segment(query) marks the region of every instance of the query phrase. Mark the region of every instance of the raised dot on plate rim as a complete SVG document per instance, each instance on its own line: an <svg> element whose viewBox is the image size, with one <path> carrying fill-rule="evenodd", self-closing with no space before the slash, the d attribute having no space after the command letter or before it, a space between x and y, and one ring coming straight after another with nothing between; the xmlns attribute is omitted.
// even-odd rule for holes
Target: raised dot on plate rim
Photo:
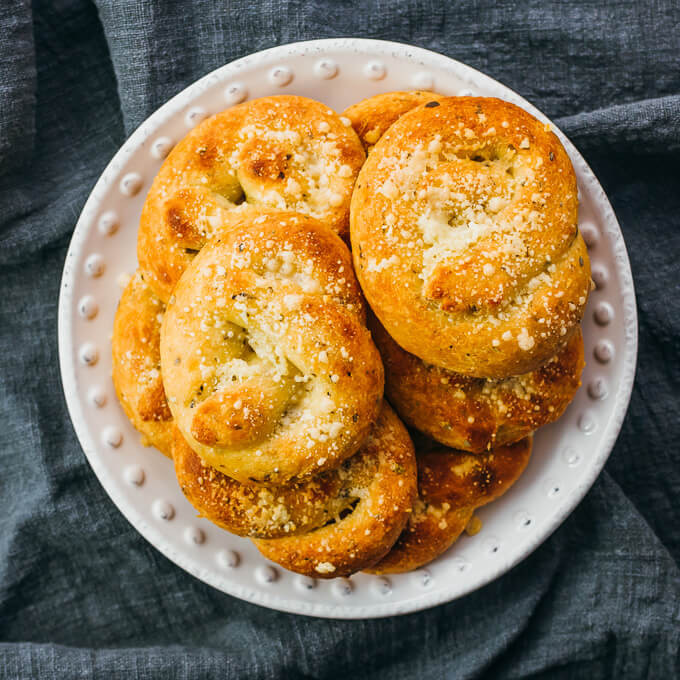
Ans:
<svg viewBox="0 0 680 680"><path fill-rule="evenodd" d="M227 86L224 91L224 97L227 103L234 105L243 102L246 98L248 94L248 90L244 84L239 82L235 82L228 85Z"/></svg>
<svg viewBox="0 0 680 680"><path fill-rule="evenodd" d="M414 75L412 79L412 85L418 89L425 90L431 90L434 86L434 77L431 73L427 72L419 72Z"/></svg>
<svg viewBox="0 0 680 680"><path fill-rule="evenodd" d="M565 463L570 467L575 467L579 465L581 461L581 455L571 447L567 446L562 453L562 457Z"/></svg>
<svg viewBox="0 0 680 680"><path fill-rule="evenodd" d="M173 144L172 140L168 137L163 136L154 141L151 146L151 155L158 160L162 160L166 158L172 148Z"/></svg>
<svg viewBox="0 0 680 680"><path fill-rule="evenodd" d="M416 583L422 587L426 587L430 585L432 581L432 575L430 570L425 568L418 568L413 573L413 578Z"/></svg>
<svg viewBox="0 0 680 680"><path fill-rule="evenodd" d="M334 592L337 596L344 597L351 595L354 589L353 583L347 578L335 578L332 583L332 588Z"/></svg>
<svg viewBox="0 0 680 680"><path fill-rule="evenodd" d="M124 175L121 180L119 187L122 194L128 197L133 197L140 191L143 181L141 175L135 172L131 172Z"/></svg>
<svg viewBox="0 0 680 680"><path fill-rule="evenodd" d="M374 584L374 588L379 594L384 596L390 594L392 591L392 584L389 578L382 576L380 576L375 579Z"/></svg>
<svg viewBox="0 0 680 680"><path fill-rule="evenodd" d="M455 570L459 572L463 572L467 570L470 565L469 561L465 558L461 556L456 556L451 561L451 565Z"/></svg>
<svg viewBox="0 0 680 680"><path fill-rule="evenodd" d="M338 66L336 62L328 58L324 58L316 62L313 68L315 75L323 79L332 79L338 74Z"/></svg>
<svg viewBox="0 0 680 680"><path fill-rule="evenodd" d="M128 466L125 470L125 475L126 481L134 486L140 486L144 483L145 479L145 473L142 467L138 465L134 464Z"/></svg>
<svg viewBox="0 0 680 680"><path fill-rule="evenodd" d="M606 363L610 362L614 355L614 348L612 344L609 340L600 340L596 345L594 351L594 355L597 361L601 363Z"/></svg>
<svg viewBox="0 0 680 680"><path fill-rule="evenodd" d="M598 376L591 380L587 389L589 395L592 399L599 400L605 399L608 394L608 387L606 379L602 376Z"/></svg>
<svg viewBox="0 0 680 680"><path fill-rule="evenodd" d="M382 62L378 61L369 61L364 68L364 73L367 78L374 80L379 80L383 79L386 75L387 71L386 66Z"/></svg>
<svg viewBox="0 0 680 680"><path fill-rule="evenodd" d="M88 393L88 397L90 401L96 408L100 408L104 407L107 402L107 396L103 389L97 386L90 388Z"/></svg>
<svg viewBox="0 0 680 680"><path fill-rule="evenodd" d="M288 67L280 65L272 68L269 73L268 79L271 83L282 87L290 83L293 79L293 72Z"/></svg>
<svg viewBox="0 0 680 680"><path fill-rule="evenodd" d="M239 553L233 550L229 549L225 549L220 551L217 555L217 559L220 564L224 567L232 569L237 567L240 563L241 559Z"/></svg>
<svg viewBox="0 0 680 680"><path fill-rule="evenodd" d="M596 286L596 290L602 290L606 285L608 281L608 271L603 265L599 264L594 264L591 269L591 276Z"/></svg>
<svg viewBox="0 0 680 680"><path fill-rule="evenodd" d="M264 584L270 584L275 582L278 578L278 571L273 567L269 565L263 565L256 570L256 576L258 581Z"/></svg>
<svg viewBox="0 0 680 680"><path fill-rule="evenodd" d="M488 536L484 541L483 545L486 552L490 554L495 555L500 552L501 540L496 536Z"/></svg>
<svg viewBox="0 0 680 680"><path fill-rule="evenodd" d="M101 233L108 236L112 235L119 229L119 220L117 214L113 211L107 211L101 215L98 221L98 228Z"/></svg>
<svg viewBox="0 0 680 680"><path fill-rule="evenodd" d="M197 106L190 108L187 112L185 116L185 124L190 127L194 127L195 126L207 117L208 114L204 108Z"/></svg>
<svg viewBox="0 0 680 680"><path fill-rule="evenodd" d="M92 278L98 278L104 273L105 267L104 261L101 255L94 253L87 257L85 261L84 268L85 273Z"/></svg>
<svg viewBox="0 0 680 680"><path fill-rule="evenodd" d="M153 510L156 517L165 521L169 521L173 519L175 515L175 510L173 506L168 501L161 499L157 499L153 505Z"/></svg>
<svg viewBox="0 0 680 680"><path fill-rule="evenodd" d="M98 306L93 296L89 295L85 295L78 303L78 309L80 316L88 320L91 320L95 318L98 312Z"/></svg>
<svg viewBox="0 0 680 680"><path fill-rule="evenodd" d="M190 543L197 545L201 545L205 543L206 536L203 530L197 527L187 527L185 531L185 539Z"/></svg>
<svg viewBox="0 0 680 680"><path fill-rule="evenodd" d="M517 528L522 531L527 530L533 525L534 521L533 517L525 510L519 510L515 515L515 520L517 523Z"/></svg>
<svg viewBox="0 0 680 680"><path fill-rule="evenodd" d="M607 325L613 320L614 313L613 309L609 303L603 301L598 303L595 308L594 313L594 318L597 324L602 326Z"/></svg>
<svg viewBox="0 0 680 680"><path fill-rule="evenodd" d="M123 434L117 427L113 426L107 426L102 433L102 437L105 444L112 448L116 448L120 447L123 441Z"/></svg>
<svg viewBox="0 0 680 680"><path fill-rule="evenodd" d="M596 226L590 222L586 222L580 226L579 229L584 240L588 248L594 247L597 243L599 239L599 234Z"/></svg>
<svg viewBox="0 0 680 680"><path fill-rule="evenodd" d="M467 97L474 96L475 93L470 89L468 88L464 88L459 91L458 96L459 96Z"/></svg>
<svg viewBox="0 0 680 680"><path fill-rule="evenodd" d="M597 422L595 418L592 413L586 411L579 416L577 423L579 429L586 434L591 434L595 431L597 426Z"/></svg>
<svg viewBox="0 0 680 680"><path fill-rule="evenodd" d="M82 345L79 351L79 356L81 363L87 366L91 367L97 364L99 357L99 352L96 346L92 343L89 342Z"/></svg>
<svg viewBox="0 0 680 680"><path fill-rule="evenodd" d="M554 478L550 478L543 481L543 486L545 494L548 498L553 498L559 495L561 490L560 484Z"/></svg>
<svg viewBox="0 0 680 680"><path fill-rule="evenodd" d="M299 575L296 579L295 582L298 588L305 591L311 590L317 587L317 581L315 578L303 575Z"/></svg>

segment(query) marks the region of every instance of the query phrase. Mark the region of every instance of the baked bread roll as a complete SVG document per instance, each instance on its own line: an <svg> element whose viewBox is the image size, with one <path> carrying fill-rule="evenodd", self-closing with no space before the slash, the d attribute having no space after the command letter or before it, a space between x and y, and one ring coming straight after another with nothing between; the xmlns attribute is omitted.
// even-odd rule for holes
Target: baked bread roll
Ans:
<svg viewBox="0 0 680 680"><path fill-rule="evenodd" d="M337 521L350 514L367 487L367 481L386 465L400 465L404 468L400 479L411 488L412 495L416 489L415 464L407 455L407 465L396 458L392 459L387 447L382 459L378 454L380 450L362 445L358 452L335 469L327 471L304 482L271 488L253 484L243 484L206 465L186 442L175 427L173 454L177 479L184 494L201 515L221 527L233 533L254 538L274 538L301 534Z"/></svg>
<svg viewBox="0 0 680 680"><path fill-rule="evenodd" d="M372 314L369 318L369 327L384 362L385 374L385 394L404 422L445 445L460 450L479 453L495 447L513 443L527 436L540 427L558 419L572 400L580 385L580 377L585 363L582 333L578 327L558 354L533 372L514 377L496 380L464 376L427 363L400 348Z"/></svg>
<svg viewBox="0 0 680 680"><path fill-rule="evenodd" d="M361 451L343 466L355 476L351 492L352 506L334 520L317 529L298 535L269 540L255 539L254 543L265 557L292 571L315 577L330 578L345 576L367 568L382 558L390 549L406 524L416 497L416 465L413 446L406 429L385 401L374 429L362 445Z"/></svg>
<svg viewBox="0 0 680 680"><path fill-rule="evenodd" d="M446 551L459 537L473 518L474 510L500 497L514 484L524 470L530 458L532 443L530 436L512 445L499 447L485 454L477 455L443 449L437 449L417 454L418 476L418 495L407 525L392 549L383 559L367 571L377 574L403 573L425 565Z"/></svg>
<svg viewBox="0 0 680 680"><path fill-rule="evenodd" d="M354 182L365 156L356 134L340 120L339 116L323 104L303 97L283 95L257 99L235 106L205 120L180 141L164 162L150 189L142 211L138 236L138 258L141 268L149 274L148 281L160 298L167 301L175 284L193 257L209 239L229 228L233 212L252 206L291 210L318 218L339 234L345 235L348 229L349 205Z"/></svg>
<svg viewBox="0 0 680 680"><path fill-rule="evenodd" d="M153 446L170 457L172 435L171 430L172 416L167 403L160 370L160 329L165 306L155 295L144 279L143 274L138 270L132 277L124 290L115 315L112 340L112 377L116 393L125 413L133 425L142 435L142 443L146 446Z"/></svg>
<svg viewBox="0 0 680 680"><path fill-rule="evenodd" d="M325 472L305 482L270 488L254 484L243 484L206 465L187 443L176 427L173 442L173 457L177 480L184 494L200 515L234 534L251 537L270 538L296 534L316 528L332 520L350 508L357 498L350 494L354 481L353 466L361 462L361 450L344 462L338 469Z"/></svg>
<svg viewBox="0 0 680 680"><path fill-rule="evenodd" d="M351 238L356 273L370 305L386 329L401 347L429 363L466 375L498 379L533 371L559 352L579 324L590 288L590 269L585 244L577 229L577 185L571 162L557 137L542 123L515 105L493 98L446 97L421 105L400 117L375 145L360 173L351 203Z"/></svg>
<svg viewBox="0 0 680 680"><path fill-rule="evenodd" d="M212 240L193 261L177 285L165 315L161 336L161 367L170 409L182 434L205 463L244 483L253 482L275 486L330 470L357 451L379 414L384 384L382 361L365 325L365 309L346 245L335 233L316 220L297 214L276 211L245 219L220 238Z"/></svg>
<svg viewBox="0 0 680 680"><path fill-rule="evenodd" d="M417 106L425 103L440 100L442 96L431 92L423 91L397 91L380 94L363 100L347 108L342 115L348 118L368 153L388 128L401 116Z"/></svg>

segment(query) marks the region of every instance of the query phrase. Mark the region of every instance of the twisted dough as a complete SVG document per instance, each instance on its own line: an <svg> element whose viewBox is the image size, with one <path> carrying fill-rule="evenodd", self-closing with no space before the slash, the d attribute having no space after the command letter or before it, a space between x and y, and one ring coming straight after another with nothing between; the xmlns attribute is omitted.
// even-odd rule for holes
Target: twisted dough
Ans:
<svg viewBox="0 0 680 680"><path fill-rule="evenodd" d="M380 449L384 458L377 455L378 449L363 444L357 453L342 463L338 468L324 472L304 482L269 488L252 484L245 485L206 465L186 442L179 431L175 429L173 456L177 478L183 492L202 516L234 534L256 538L275 538L302 534L346 518L367 491L368 481L386 465L386 470L403 468L397 481L397 487L414 495L416 486L415 463L405 454L405 460L393 457L393 451L387 447ZM400 455L409 448L405 445L404 449L395 449ZM384 477L380 484L387 483Z"/></svg>
<svg viewBox="0 0 680 680"><path fill-rule="evenodd" d="M339 116L323 104L303 97L283 95L257 99L231 108L204 121L177 144L163 164L152 185L143 208L138 236L138 257L141 268L149 275L148 282L162 300L167 301L175 284L194 256L210 238L228 229L234 216L249 206L291 210L318 218L342 236L347 232L350 200L355 178L366 156L353 129L344 125Z"/></svg>
<svg viewBox="0 0 680 680"><path fill-rule="evenodd" d="M129 281L121 297L114 321L112 341L112 376L115 389L123 409L135 428L142 434L143 445L152 445L169 457L171 448L171 424L172 416L168 407L160 371L160 329L165 306L155 295L145 281L142 273L138 270Z"/></svg>
<svg viewBox="0 0 680 680"><path fill-rule="evenodd" d="M590 287L590 269L585 245L577 229L577 188L573 168L559 140L547 127L522 109L504 101L489 98L437 97L401 116L375 145L360 173L351 204L351 236L356 273L372 308L396 343L427 362L466 375L498 379L530 372L556 354L574 331L582 315Z"/></svg>
<svg viewBox="0 0 680 680"><path fill-rule="evenodd" d="M200 252L177 285L166 312L161 334L161 363L169 405L179 429L195 451L209 465L242 482L253 481L275 486L333 468L357 451L378 415L384 383L382 361L364 324L364 303L352 270L350 254L340 238L317 220L297 214L276 211L245 218L220 239L215 239Z"/></svg>
<svg viewBox="0 0 680 680"><path fill-rule="evenodd" d="M344 464L354 477L351 493L354 502L352 507L324 526L303 534L268 540L255 539L254 543L263 555L290 570L311 576L326 578L345 576L367 568L382 558L390 549L406 524L417 492L415 459L413 445L405 428L387 404L383 401L383 407L374 429L362 445L360 453Z"/></svg>
<svg viewBox="0 0 680 680"><path fill-rule="evenodd" d="M350 120L365 149L368 153L391 125L401 116L417 106L428 102L441 100L442 96L431 92L423 91L397 91L377 95L361 101L347 108L343 115Z"/></svg>
<svg viewBox="0 0 680 680"><path fill-rule="evenodd" d="M443 444L456 449L479 453L495 447L516 442L542 426L558 419L572 400L580 384L580 376L585 363L582 333L579 327L572 335L565 347L545 364L534 371L524 375L498 380L468 377L428 364L400 348L372 315L368 324L383 359L385 370L385 394L405 422Z"/></svg>
<svg viewBox="0 0 680 680"><path fill-rule="evenodd" d="M349 466L362 459L360 451L336 469L317 476L305 482L270 488L253 484L243 484L206 465L187 443L179 431L175 428L172 451L178 483L186 497L202 516L232 533L249 537L272 538L308 531L324 524L350 508L355 499L350 493L355 478Z"/></svg>
<svg viewBox="0 0 680 680"><path fill-rule="evenodd" d="M455 542L469 524L475 509L500 497L515 483L527 465L531 454L532 440L528 437L512 445L499 447L485 454L475 455L443 449L439 449L417 454L418 476L418 495L407 526L389 553L379 562L367 571L378 574L400 573L410 571L430 562L443 553Z"/></svg>

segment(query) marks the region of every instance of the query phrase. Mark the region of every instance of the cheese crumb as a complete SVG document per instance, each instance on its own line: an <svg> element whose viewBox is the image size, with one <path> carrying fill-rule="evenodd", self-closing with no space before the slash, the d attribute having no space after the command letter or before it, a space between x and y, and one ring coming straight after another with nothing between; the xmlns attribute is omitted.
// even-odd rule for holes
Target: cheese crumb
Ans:
<svg viewBox="0 0 680 680"><path fill-rule="evenodd" d="M526 328L522 328L520 332L517 337L517 339L520 349L527 351L531 349L535 345L535 341L533 337L529 335Z"/></svg>

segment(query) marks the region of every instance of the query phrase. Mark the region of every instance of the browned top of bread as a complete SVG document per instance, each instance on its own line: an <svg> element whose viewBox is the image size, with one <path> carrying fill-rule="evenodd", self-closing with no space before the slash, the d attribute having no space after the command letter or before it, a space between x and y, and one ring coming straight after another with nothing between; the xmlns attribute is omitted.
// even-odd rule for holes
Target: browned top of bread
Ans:
<svg viewBox="0 0 680 680"><path fill-rule="evenodd" d="M177 144L163 164L151 187L142 211L138 240L138 258L142 269L150 275L148 281L161 299L167 301L175 284L195 254L211 238L229 229L235 209L238 213L249 206L292 210L318 218L339 234L346 234L348 228L349 204L355 179L364 159L364 152L354 131L343 123L338 115L323 104L301 96L282 95L256 99L228 109L205 120Z"/></svg>
<svg viewBox="0 0 680 680"><path fill-rule="evenodd" d="M348 249L335 233L314 219L294 213L263 212L255 218L245 218L229 232L205 247L183 275L167 308L161 334L161 362L169 406L184 437L206 463L243 483L252 481L275 486L333 468L357 451L378 415L383 391L383 366L364 322L364 305L352 268Z"/></svg>
<svg viewBox="0 0 680 680"><path fill-rule="evenodd" d="M371 149L390 126L401 116L417 106L428 102L440 100L441 95L425 91L396 91L381 94L365 99L351 106L343 113L351 122L353 127L367 152Z"/></svg>
<svg viewBox="0 0 680 680"><path fill-rule="evenodd" d="M440 448L425 452L418 452L418 495L409 522L392 549L383 559L368 571L381 574L411 571L430 562L447 550L463 532L472 517L474 510L500 497L515 483L527 465L531 454L532 442L530 436L512 445L503 446L481 455L476 455Z"/></svg>
<svg viewBox="0 0 680 680"><path fill-rule="evenodd" d="M533 372L514 377L496 380L464 376L426 363L399 347L371 314L369 326L384 362L386 396L405 422L443 444L461 450L479 453L500 445L511 444L525 437L540 427L559 418L572 400L581 383L580 376L585 363L582 333L578 327L558 354Z"/></svg>
<svg viewBox="0 0 680 680"><path fill-rule="evenodd" d="M170 457L172 416L167 404L160 369L160 329L165 306L155 295L145 281L142 273L138 270L132 277L124 290L115 316L112 340L112 376L115 389L123 409L135 428L141 433L143 444L154 446Z"/></svg>
<svg viewBox="0 0 680 680"><path fill-rule="evenodd" d="M272 538L303 533L319 527L337 519L357 502L365 481L375 467L374 457L363 455L361 450L334 470L323 473L305 482L270 488L252 484L242 484L205 464L186 442L176 427L173 442L173 457L177 479L184 494L201 515L228 531L242 536Z"/></svg>
<svg viewBox="0 0 680 680"><path fill-rule="evenodd" d="M254 540L255 544L264 556L290 570L311 576L326 578L346 576L366 568L378 561L389 551L407 522L416 494L416 464L412 444L406 429L385 401L374 430L363 444L360 452L346 464L350 470L354 464L354 458L362 457L357 463L359 470L351 494L356 499L351 508L323 527L298 535L270 540Z"/></svg>
<svg viewBox="0 0 680 680"><path fill-rule="evenodd" d="M590 289L590 269L585 245L577 229L577 187L572 165L558 138L542 123L514 104L492 98L446 97L421 105L400 117L375 145L361 171L351 203L351 238L356 271L367 300L391 336L405 349L430 363L467 375L500 379L532 371L558 352L579 323Z"/></svg>

